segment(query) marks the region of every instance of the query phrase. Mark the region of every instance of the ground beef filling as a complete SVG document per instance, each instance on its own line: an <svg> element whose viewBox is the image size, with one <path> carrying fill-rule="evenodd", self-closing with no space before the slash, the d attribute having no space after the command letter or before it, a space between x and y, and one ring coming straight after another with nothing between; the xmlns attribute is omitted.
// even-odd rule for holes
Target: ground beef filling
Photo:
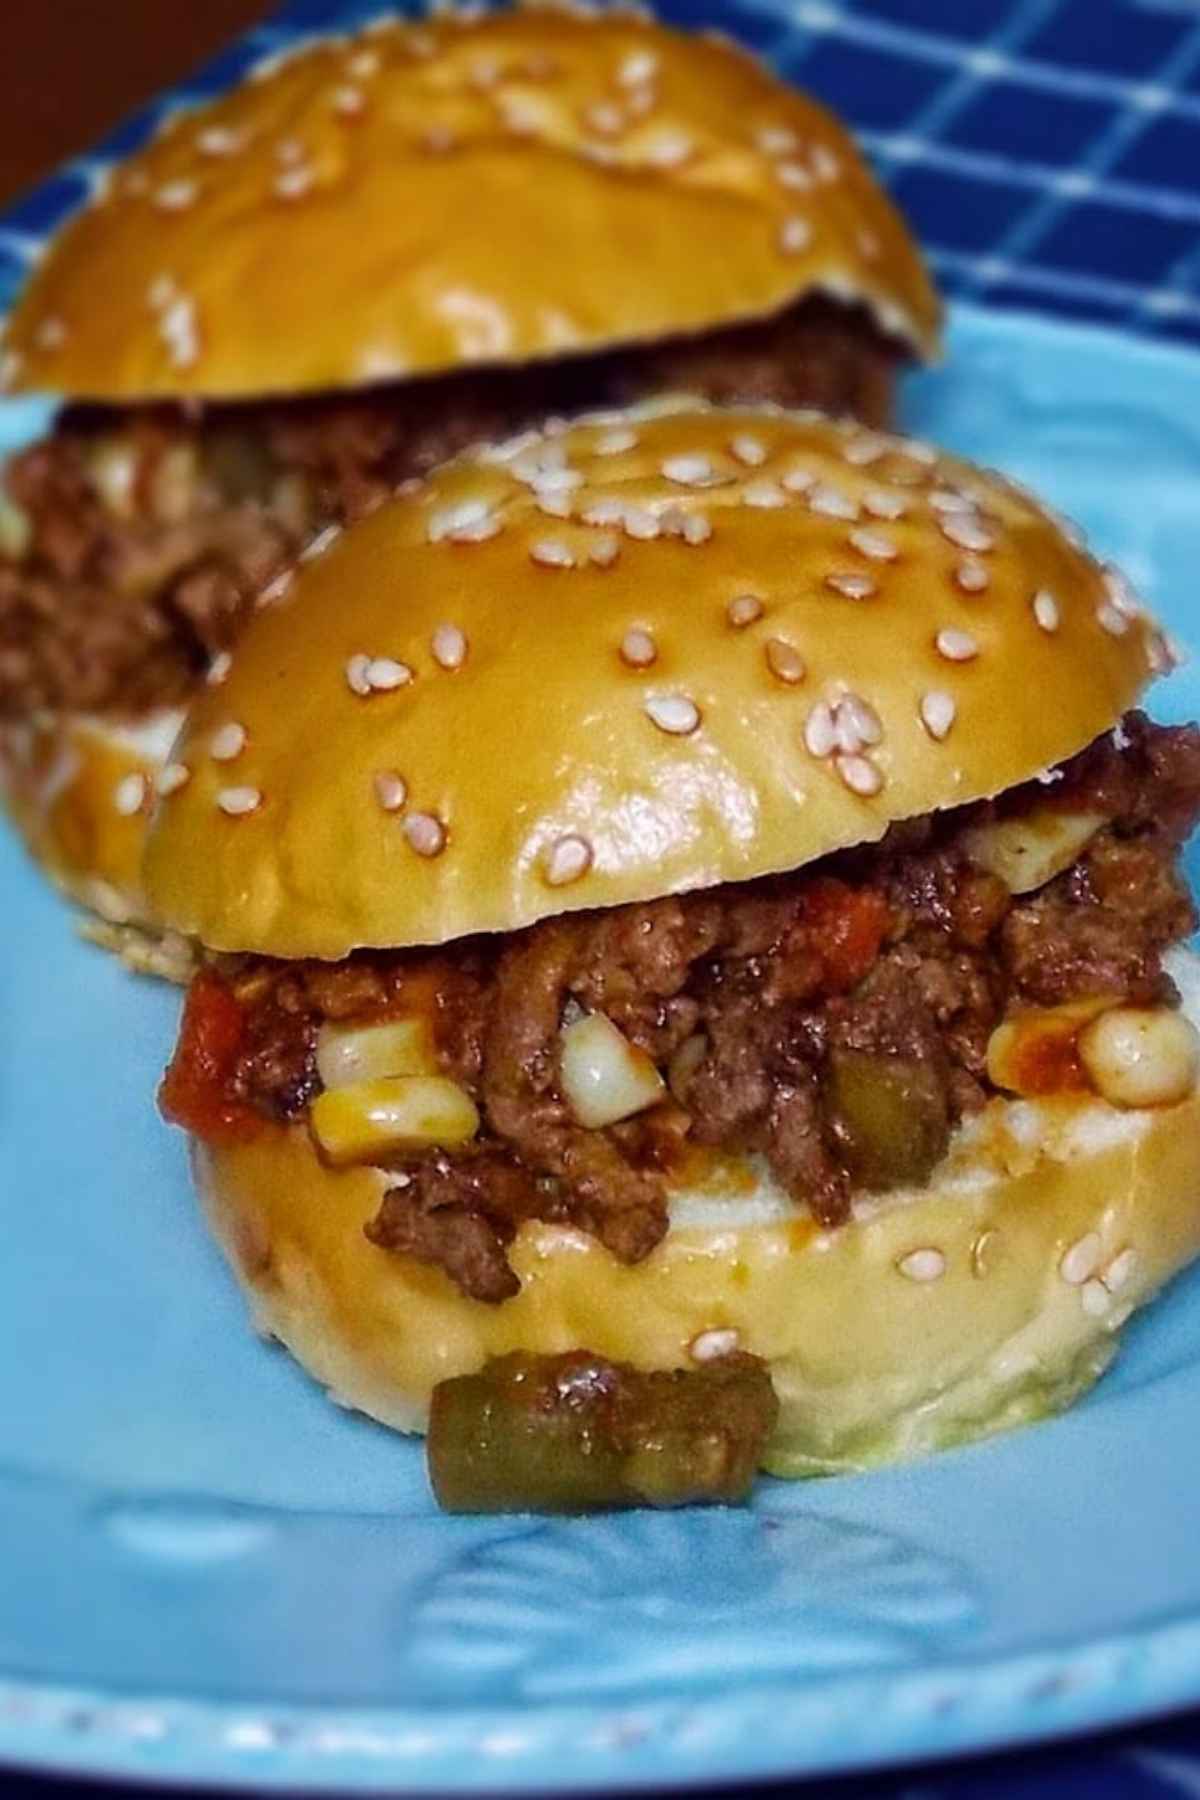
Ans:
<svg viewBox="0 0 1200 1800"><path fill-rule="evenodd" d="M573 358L512 370L483 370L377 388L367 393L210 408L190 418L177 409L70 409L48 439L15 458L6 472L15 553L0 559L0 722L47 708L131 717L185 700L216 654L231 647L263 591L284 579L304 546L326 525L351 522L374 509L400 486L477 441L493 440L545 419L686 389L717 402L778 402L885 423L900 351L878 333L863 310L812 298L765 322L621 352Z"/></svg>
<svg viewBox="0 0 1200 1800"><path fill-rule="evenodd" d="M1134 713L1044 783L1031 783L992 803L902 823L880 844L768 880L547 921L512 936L465 941L439 952L359 953L339 965L229 958L198 977L163 1098L168 1115L213 1140L261 1129L261 1119L301 1120L320 1088L314 1051L321 1024L416 1013L430 1020L441 1067L476 1099L484 1125L471 1150L396 1159L394 1186L366 1230L375 1245L441 1266L470 1297L498 1303L519 1288L505 1251L523 1219L560 1220L586 1229L628 1264L645 1257L667 1230L667 1180L697 1154L758 1152L788 1193L831 1228L848 1218L851 1194L924 1181L944 1153L952 1127L990 1097L985 1057L990 1033L1008 1010L1096 995L1167 1005L1176 999L1160 955L1194 928L1197 917L1177 865L1178 849L1200 812L1200 727L1162 728ZM559 1086L558 1034L577 1009L601 1012L671 1076L671 1099L604 1131L577 1124ZM980 824L1049 807L1106 818L1077 861L1038 891L1018 897L972 861L971 844Z"/></svg>

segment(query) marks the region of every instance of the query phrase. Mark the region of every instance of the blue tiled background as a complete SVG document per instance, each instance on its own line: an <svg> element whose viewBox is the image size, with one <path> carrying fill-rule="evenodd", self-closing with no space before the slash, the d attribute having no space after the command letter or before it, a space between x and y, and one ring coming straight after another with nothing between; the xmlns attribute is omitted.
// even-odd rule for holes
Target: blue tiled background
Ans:
<svg viewBox="0 0 1200 1800"><path fill-rule="evenodd" d="M817 93L851 121L882 176L908 213L947 291L987 302L1087 317L1131 330L1200 343L1200 0L661 0L665 17L687 25L718 24L762 50L786 75ZM264 27L214 61L191 82L120 127L96 154L35 190L0 220L0 302L17 286L29 252L83 195L101 162L132 147L154 127L166 106L221 90L262 53L301 30L352 24L380 11L378 0L291 0Z"/></svg>
<svg viewBox="0 0 1200 1800"><path fill-rule="evenodd" d="M718 25L749 42L847 118L911 219L947 291L989 303L1065 313L1200 345L1200 0L661 0L663 16L680 23ZM1200 1800L1200 1715L1093 1741L939 1769L829 1783L803 1790L808 1800L1099 1800ZM355 23L380 12L379 0L292 0L265 26L215 60L191 81L120 127L94 155L42 185L0 220L0 305L18 284L29 255L67 211L80 202L102 163L137 146L169 106L221 91L257 58L302 30ZM7 1800L69 1800L115 1793L13 1775L0 1779Z"/></svg>

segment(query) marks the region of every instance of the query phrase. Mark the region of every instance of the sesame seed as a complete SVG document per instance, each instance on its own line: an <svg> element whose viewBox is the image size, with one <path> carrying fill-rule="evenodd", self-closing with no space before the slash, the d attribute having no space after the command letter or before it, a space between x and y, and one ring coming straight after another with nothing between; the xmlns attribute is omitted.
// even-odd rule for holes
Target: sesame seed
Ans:
<svg viewBox="0 0 1200 1800"><path fill-rule="evenodd" d="M929 506L937 512L947 514L972 513L975 509L975 502L967 496L955 490L943 488L931 490L928 496Z"/></svg>
<svg viewBox="0 0 1200 1800"><path fill-rule="evenodd" d="M435 543L447 538L457 541L475 541L474 537L463 536L486 527L488 536L499 529L488 503L478 499L469 499L432 512L427 519L426 534L429 541Z"/></svg>
<svg viewBox="0 0 1200 1800"><path fill-rule="evenodd" d="M182 294L170 302L162 312L159 321L159 333L165 344L169 359L173 366L181 368L194 364L199 354L199 338L195 302Z"/></svg>
<svg viewBox="0 0 1200 1800"><path fill-rule="evenodd" d="M345 679L352 692L361 697L367 697L371 691L369 672L371 658L364 653L356 653L351 656L344 665Z"/></svg>
<svg viewBox="0 0 1200 1800"><path fill-rule="evenodd" d="M350 85L340 85L334 89L331 95L331 102L334 112L342 117L355 117L361 114L366 106L365 97L361 89Z"/></svg>
<svg viewBox="0 0 1200 1800"><path fill-rule="evenodd" d="M954 572L954 578L959 588L965 592L973 594L986 590L990 583L990 576L986 567L971 557L958 562Z"/></svg>
<svg viewBox="0 0 1200 1800"><path fill-rule="evenodd" d="M855 466L865 466L876 461L884 454L888 447L886 440L876 434L861 434L847 441L842 452L845 460Z"/></svg>
<svg viewBox="0 0 1200 1800"><path fill-rule="evenodd" d="M761 466L767 459L768 451L759 439L749 434L743 433L735 436L731 441L729 446L730 452L736 460L747 466L754 467Z"/></svg>
<svg viewBox="0 0 1200 1800"><path fill-rule="evenodd" d="M409 815L403 820L402 829L410 846L419 856L430 858L438 856L445 848L447 834L443 823L433 814L417 812Z"/></svg>
<svg viewBox="0 0 1200 1800"><path fill-rule="evenodd" d="M619 454L635 448L638 442L637 433L628 429L617 429L601 434L594 442L593 449L596 454L605 456Z"/></svg>
<svg viewBox="0 0 1200 1800"><path fill-rule="evenodd" d="M537 494L542 495L570 492L584 485L585 477L581 471L562 465L539 468L530 479L529 484Z"/></svg>
<svg viewBox="0 0 1200 1800"><path fill-rule="evenodd" d="M611 567L617 560L620 554L621 547L619 538L613 533L602 533L590 543L587 553L588 562L602 568Z"/></svg>
<svg viewBox="0 0 1200 1800"><path fill-rule="evenodd" d="M770 157L785 156L795 152L799 147L799 141L794 131L785 127L769 126L757 130L754 137L757 148L765 155Z"/></svg>
<svg viewBox="0 0 1200 1800"><path fill-rule="evenodd" d="M812 228L808 221L800 215L793 215L784 221L780 228L778 241L780 249L786 254L801 254L810 246L812 239Z"/></svg>
<svg viewBox="0 0 1200 1800"><path fill-rule="evenodd" d="M1096 618L1103 631L1114 637L1121 637L1127 634L1130 624L1129 616L1107 601L1097 607Z"/></svg>
<svg viewBox="0 0 1200 1800"><path fill-rule="evenodd" d="M161 274L151 282L147 291L147 301L152 309L158 310L168 305L177 292L177 286L173 277L168 274Z"/></svg>
<svg viewBox="0 0 1200 1800"><path fill-rule="evenodd" d="M830 755L836 746L836 727L832 709L826 701L817 702L809 714L804 729L804 744L809 753L816 758L822 759Z"/></svg>
<svg viewBox="0 0 1200 1800"><path fill-rule="evenodd" d="M651 51L636 51L627 56L618 69L616 77L618 84L624 88L633 88L641 86L653 80L659 71L659 58Z"/></svg>
<svg viewBox="0 0 1200 1800"><path fill-rule="evenodd" d="M289 202L303 198L308 195L314 184L314 172L309 165L299 164L282 171L273 181L273 192L279 198Z"/></svg>
<svg viewBox="0 0 1200 1800"><path fill-rule="evenodd" d="M431 652L434 659L444 670L452 671L461 668L467 657L468 645L464 632L456 625L442 622L435 630L431 639Z"/></svg>
<svg viewBox="0 0 1200 1800"><path fill-rule="evenodd" d="M874 764L866 757L842 754L835 758L835 767L845 786L862 797L871 797L878 793L883 785L883 777Z"/></svg>
<svg viewBox="0 0 1200 1800"><path fill-rule="evenodd" d="M798 650L784 639L774 637L767 640L764 646L765 659L772 674L780 681L789 685L795 685L803 680L806 672L806 665Z"/></svg>
<svg viewBox="0 0 1200 1800"><path fill-rule="evenodd" d="M54 350L60 348L66 340L68 334L65 324L60 318L52 316L41 321L34 334L37 347L46 350Z"/></svg>
<svg viewBox="0 0 1200 1800"><path fill-rule="evenodd" d="M926 442L916 439L906 439L902 446L903 454L912 461L930 467L936 466L938 460L938 452L933 446Z"/></svg>
<svg viewBox="0 0 1200 1800"><path fill-rule="evenodd" d="M919 709L922 722L931 737L939 741L944 740L954 724L957 713L956 703L952 696L943 690L930 690L922 696Z"/></svg>
<svg viewBox="0 0 1200 1800"><path fill-rule="evenodd" d="M935 639L936 650L946 660L957 662L964 662L972 659L979 654L979 645L977 639L969 632L952 627L940 629Z"/></svg>
<svg viewBox="0 0 1200 1800"><path fill-rule="evenodd" d="M1103 572L1103 582L1109 601L1119 611L1132 618L1137 617L1143 610L1140 601L1127 580L1121 572L1112 565L1107 565Z"/></svg>
<svg viewBox="0 0 1200 1800"><path fill-rule="evenodd" d="M682 454L666 458L660 466L662 475L672 483L688 486L707 486L722 479L707 456L696 454Z"/></svg>
<svg viewBox="0 0 1200 1800"><path fill-rule="evenodd" d="M217 807L228 816L233 817L245 816L255 811L262 803L263 796L259 789L249 786L237 786L222 789L216 794Z"/></svg>
<svg viewBox="0 0 1200 1800"><path fill-rule="evenodd" d="M810 161L815 178L824 183L831 183L837 179L841 172L841 164L832 151L825 145L819 144L812 149Z"/></svg>
<svg viewBox="0 0 1200 1800"><path fill-rule="evenodd" d="M873 560L886 561L894 560L898 554L897 546L883 534L869 528L857 528L849 533L849 543L862 554Z"/></svg>
<svg viewBox="0 0 1200 1800"><path fill-rule="evenodd" d="M764 609L763 602L754 594L743 594L732 599L727 606L727 617L730 624L736 629L742 629L756 621L763 616Z"/></svg>
<svg viewBox="0 0 1200 1800"><path fill-rule="evenodd" d="M537 493L534 503L538 511L544 515L560 519L569 519L572 515L572 503L568 494L550 491Z"/></svg>
<svg viewBox="0 0 1200 1800"><path fill-rule="evenodd" d="M407 799L407 785L403 778L394 770L382 770L375 773L372 784L379 806L386 812L395 812L402 809Z"/></svg>
<svg viewBox="0 0 1200 1800"><path fill-rule="evenodd" d="M304 144L295 138L288 138L279 141L274 147L274 154L277 161L284 166L290 166L302 162L305 156Z"/></svg>
<svg viewBox="0 0 1200 1800"><path fill-rule="evenodd" d="M831 571L824 578L825 585L846 598L854 600L864 600L874 597L877 592L877 583L868 575L851 571Z"/></svg>
<svg viewBox="0 0 1200 1800"><path fill-rule="evenodd" d="M1060 1277L1069 1285L1081 1286L1093 1276L1099 1264L1102 1247L1101 1238L1097 1232L1089 1232L1072 1244L1061 1257L1059 1264Z"/></svg>
<svg viewBox="0 0 1200 1800"><path fill-rule="evenodd" d="M244 750L247 740L246 730L239 722L229 722L215 730L210 739L209 752L213 760L223 762L235 760Z"/></svg>
<svg viewBox="0 0 1200 1800"><path fill-rule="evenodd" d="M575 568L577 559L570 547L559 539L541 539L534 542L530 547L529 553L532 560L539 565L550 568Z"/></svg>
<svg viewBox="0 0 1200 1800"><path fill-rule="evenodd" d="M194 180L178 179L166 183L155 191L154 204L161 209L167 211L181 211L190 208L198 197L198 185Z"/></svg>
<svg viewBox="0 0 1200 1800"><path fill-rule="evenodd" d="M858 695L852 693L845 695L835 708L835 723L838 747L851 754L865 746L874 746L882 741L883 729L879 715L872 706Z"/></svg>
<svg viewBox="0 0 1200 1800"><path fill-rule="evenodd" d="M864 496L863 505L866 511L874 517L890 521L894 521L905 515L908 509L907 504L903 497L886 490L872 490Z"/></svg>
<svg viewBox="0 0 1200 1800"><path fill-rule="evenodd" d="M261 609L268 607L283 599L290 590L294 582L294 570L284 569L261 589L255 600L255 606Z"/></svg>
<svg viewBox="0 0 1200 1800"><path fill-rule="evenodd" d="M660 534L660 525L657 516L647 509L629 503L622 508L621 522L625 535L638 540L648 541L658 538Z"/></svg>
<svg viewBox="0 0 1200 1800"><path fill-rule="evenodd" d="M113 804L118 814L125 817L130 817L140 812L147 798L148 784L145 775L141 773L132 773L127 775L118 782L113 792Z"/></svg>
<svg viewBox="0 0 1200 1800"><path fill-rule="evenodd" d="M776 165L775 174L781 185L793 191L809 191L813 185L813 179L809 171L799 162L782 162Z"/></svg>
<svg viewBox="0 0 1200 1800"><path fill-rule="evenodd" d="M742 493L741 498L744 505L760 509L778 508L787 504L787 497L782 488L774 480L760 479L747 484Z"/></svg>
<svg viewBox="0 0 1200 1800"><path fill-rule="evenodd" d="M430 154L444 154L456 149L458 142L457 136L452 129L444 125L434 125L425 130L418 141L421 149Z"/></svg>
<svg viewBox="0 0 1200 1800"><path fill-rule="evenodd" d="M1054 596L1046 589L1040 589L1033 597L1032 608L1035 619L1040 628L1047 633L1053 633L1058 629L1060 621L1060 611L1058 603Z"/></svg>
<svg viewBox="0 0 1200 1800"><path fill-rule="evenodd" d="M1140 1261L1139 1253L1131 1246L1121 1251L1111 1262L1103 1277L1105 1285L1109 1291L1115 1293L1128 1284L1134 1275Z"/></svg>
<svg viewBox="0 0 1200 1800"><path fill-rule="evenodd" d="M740 1334L736 1328L713 1328L697 1334L689 1343L688 1350L693 1361L702 1364L722 1359L734 1353L740 1344Z"/></svg>
<svg viewBox="0 0 1200 1800"><path fill-rule="evenodd" d="M606 526L623 523L626 509L625 502L613 496L601 496L584 508L581 517L586 524L598 526Z"/></svg>
<svg viewBox="0 0 1200 1800"><path fill-rule="evenodd" d="M201 131L196 138L196 146L202 154L212 157L223 158L236 154L244 148L247 141L246 131L224 126L211 126Z"/></svg>
<svg viewBox="0 0 1200 1800"><path fill-rule="evenodd" d="M686 517L683 529L683 539L689 546L698 547L710 540L713 534L713 529L709 520L703 514L693 513Z"/></svg>
<svg viewBox="0 0 1200 1800"><path fill-rule="evenodd" d="M918 1283L928 1283L940 1279L946 1271L946 1259L941 1251L932 1247L925 1247L909 1252L896 1263L897 1270L908 1279Z"/></svg>
<svg viewBox="0 0 1200 1800"><path fill-rule="evenodd" d="M220 651L212 660L207 671L206 680L209 685L215 686L223 684L232 669L233 658L229 651Z"/></svg>
<svg viewBox="0 0 1200 1800"><path fill-rule="evenodd" d="M644 702L644 710L652 722L662 731L671 735L689 735L697 730L701 721L701 712L692 700L684 695L653 695Z"/></svg>
<svg viewBox="0 0 1200 1800"><path fill-rule="evenodd" d="M858 518L858 506L852 499L831 484L820 482L810 490L807 502L811 511L822 516L847 520Z"/></svg>
<svg viewBox="0 0 1200 1800"><path fill-rule="evenodd" d="M584 123L588 128L605 136L617 136L626 128L627 120L619 107L610 103L598 103L585 109L583 116Z"/></svg>
<svg viewBox="0 0 1200 1800"><path fill-rule="evenodd" d="M651 665L657 658L657 647L653 636L646 630L639 628L632 628L625 635L621 643L619 653L622 660L631 667L640 668Z"/></svg>
<svg viewBox="0 0 1200 1800"><path fill-rule="evenodd" d="M781 484L788 492L799 493L806 493L812 490L816 483L816 478L811 470L801 467L795 467L781 475Z"/></svg>
<svg viewBox="0 0 1200 1800"><path fill-rule="evenodd" d="M413 678L411 668L402 662L386 656L377 656L368 659L364 675L369 691L390 692L409 684Z"/></svg>
<svg viewBox="0 0 1200 1800"><path fill-rule="evenodd" d="M946 539L960 548L975 552L988 552L995 548L995 536L978 520L971 515L957 513L939 516L939 529Z"/></svg>
<svg viewBox="0 0 1200 1800"><path fill-rule="evenodd" d="M168 762L158 773L155 780L155 788L158 795L165 798L178 791L190 780L192 770L183 762Z"/></svg>
<svg viewBox="0 0 1200 1800"><path fill-rule="evenodd" d="M593 849L588 840L576 833L562 836L549 846L543 861L544 877L550 886L568 885L581 878L591 866L593 858Z"/></svg>
<svg viewBox="0 0 1200 1800"><path fill-rule="evenodd" d="M1096 1279L1085 1283L1081 1290L1081 1302L1083 1309L1089 1316L1097 1318L1104 1316L1110 1308L1111 1297L1103 1281Z"/></svg>
<svg viewBox="0 0 1200 1800"><path fill-rule="evenodd" d="M342 534L343 528L339 523L330 523L317 533L299 552L299 561L309 562L322 556Z"/></svg>
<svg viewBox="0 0 1200 1800"><path fill-rule="evenodd" d="M644 150L644 160L653 167L672 168L680 166L691 158L696 150L691 138L683 132L663 134Z"/></svg>

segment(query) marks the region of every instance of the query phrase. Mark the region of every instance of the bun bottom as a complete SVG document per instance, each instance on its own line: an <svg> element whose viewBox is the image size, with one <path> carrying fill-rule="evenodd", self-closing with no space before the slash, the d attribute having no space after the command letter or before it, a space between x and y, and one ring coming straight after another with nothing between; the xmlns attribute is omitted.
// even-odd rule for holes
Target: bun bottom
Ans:
<svg viewBox="0 0 1200 1800"><path fill-rule="evenodd" d="M0 732L0 796L27 849L58 888L90 915L84 934L117 953L134 968L185 981L193 960L182 939L156 930L140 878L154 779L164 765L184 717L180 710L161 710L137 725L126 726L84 715L49 716L8 726ZM145 795L136 807L117 798L140 779Z"/></svg>
<svg viewBox="0 0 1200 1800"><path fill-rule="evenodd" d="M733 1330L740 1348L767 1360L782 1407L765 1466L788 1476L857 1469L958 1443L1059 1410L1083 1392L1108 1364L1124 1321L1200 1251L1200 1095L1168 1109L1122 1114L1098 1101L993 1102L958 1138L936 1181L924 1190L862 1205L850 1225L825 1233L761 1183L754 1198L679 1197L668 1238L636 1268L619 1265L597 1241L574 1229L537 1222L522 1228L510 1252L522 1292L497 1308L464 1298L441 1271L371 1246L361 1229L378 1207L387 1178L378 1169L332 1170L319 1163L303 1127L272 1128L250 1144L196 1151L197 1174L212 1226L245 1291L258 1329L280 1340L337 1400L404 1432L423 1430L434 1384L514 1348L555 1353L579 1346L649 1369L689 1366L700 1333Z"/></svg>

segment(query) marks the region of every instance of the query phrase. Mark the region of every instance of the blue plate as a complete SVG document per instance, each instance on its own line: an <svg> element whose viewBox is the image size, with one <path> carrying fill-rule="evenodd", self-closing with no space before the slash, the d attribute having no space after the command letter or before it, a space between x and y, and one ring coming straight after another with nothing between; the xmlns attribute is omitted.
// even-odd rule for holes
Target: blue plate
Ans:
<svg viewBox="0 0 1200 1800"><path fill-rule="evenodd" d="M1130 1331L1124 1355L1094 1395L1068 1418L913 1467L805 1486L763 1481L751 1510L562 1521L439 1517L426 1490L420 1448L332 1407L285 1356L250 1336L236 1292L191 1203L181 1140L156 1121L151 1096L172 1039L178 997L132 977L73 937L69 918L7 842L0 877L8 951L0 979L0 1186L6 1247L0 1262L0 1757L63 1770L299 1788L584 1789L846 1769L1077 1730L1200 1699L1200 1439L1200 1275L1184 1279ZM962 311L954 322L951 371L914 380L906 397L909 426L1035 482L1127 567L1184 639L1193 625L1200 550L1200 358L1083 328ZM1158 692L1155 710L1168 718L1200 713L1200 680L1186 669Z"/></svg>

